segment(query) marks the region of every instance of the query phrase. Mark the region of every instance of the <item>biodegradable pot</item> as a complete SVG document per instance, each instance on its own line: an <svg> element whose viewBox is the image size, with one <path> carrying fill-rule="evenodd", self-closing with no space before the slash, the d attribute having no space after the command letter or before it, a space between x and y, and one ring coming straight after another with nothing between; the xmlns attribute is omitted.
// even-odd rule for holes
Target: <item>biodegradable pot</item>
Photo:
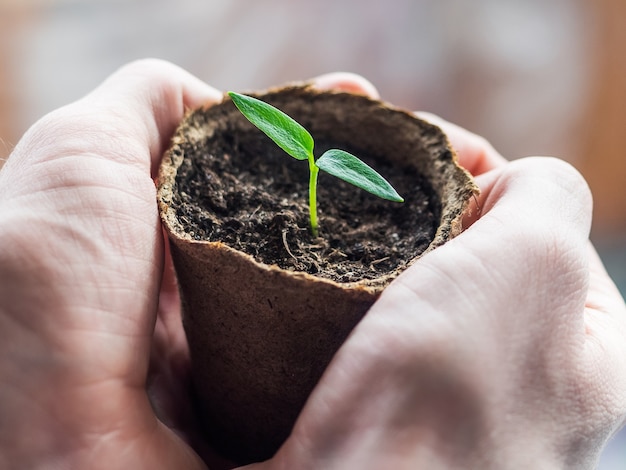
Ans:
<svg viewBox="0 0 626 470"><path fill-rule="evenodd" d="M213 183L225 173L220 166L244 152L240 165L259 155L275 160L274 165L303 165L287 156L240 114L226 95L222 104L189 112L177 130L160 169L158 195L160 213L171 242L171 250L182 299L183 322L191 353L193 382L199 415L207 438L217 452L239 464L269 459L287 438L302 407L338 348L383 290L401 272L422 256L461 232L461 217L477 189L468 173L457 164L455 153L441 129L387 104L358 95L317 90L305 83L253 94L288 113L307 128L322 147L335 146L368 158L374 168L398 173L387 178L408 201L402 206L384 201L369 211L369 218L382 218L382 228L403 224L414 212L427 211L430 228L413 240L420 227L393 228L382 245L393 246L398 239L411 238L409 257L387 267L390 256L365 263L364 275L360 280L349 266L335 281L316 273L318 263L299 262L303 252L286 239L296 232L283 226L288 214L297 213L299 236L308 237L305 212L290 205L295 198L306 203L306 185L297 191L303 194L280 193L274 197L291 210L281 210L279 216L270 216L262 201L247 217L250 221L265 217L268 233L261 236L262 240L277 238L282 261L260 260L257 252L248 253L220 234L238 233L236 241L251 231L227 214L240 206L237 181L225 181L231 193L213 193ZM325 238L325 209L351 196L324 195L320 186L320 236ZM356 214L369 196L351 187L356 199ZM289 177L281 166L267 185ZM343 214L355 226L361 226L361 215ZM242 168L242 181L254 172L256 168ZM358 255L350 254L342 257L355 264L360 262ZM368 243L366 232L362 242L352 243L359 250ZM204 167L206 159L216 162L211 170ZM311 241L313 251L325 242ZM330 241L330 254L336 252L335 241ZM341 233L328 236L331 240L341 239ZM337 183L326 180L323 186L332 187ZM296 177L308 183L305 172ZM395 182L407 176L399 189Z"/></svg>

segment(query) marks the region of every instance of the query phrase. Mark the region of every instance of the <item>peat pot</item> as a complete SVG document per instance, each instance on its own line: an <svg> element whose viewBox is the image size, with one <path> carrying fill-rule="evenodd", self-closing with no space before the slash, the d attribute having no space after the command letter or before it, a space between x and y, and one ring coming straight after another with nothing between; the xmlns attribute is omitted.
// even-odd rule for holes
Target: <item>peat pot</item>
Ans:
<svg viewBox="0 0 626 470"><path fill-rule="evenodd" d="M462 215L478 190L468 173L457 164L456 155L441 129L391 105L356 94L317 90L306 83L251 94L285 111L309 130L315 140L317 157L327 148L339 148L357 155L384 176L406 200L403 204L383 200L320 172L318 194L320 237L313 239L308 228L308 164L289 157L240 113L227 95L221 104L190 111L178 128L163 159L158 180L158 203L168 236L182 300L183 322L191 353L192 376L196 405L207 438L217 452L241 465L270 458L288 436L302 407L338 348L387 285L414 262L460 232Z"/></svg>

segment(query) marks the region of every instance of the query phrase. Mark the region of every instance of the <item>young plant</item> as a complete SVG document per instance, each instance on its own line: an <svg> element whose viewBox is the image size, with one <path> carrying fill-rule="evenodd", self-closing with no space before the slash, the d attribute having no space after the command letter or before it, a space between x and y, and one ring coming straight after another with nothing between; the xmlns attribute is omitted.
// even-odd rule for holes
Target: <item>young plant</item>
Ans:
<svg viewBox="0 0 626 470"><path fill-rule="evenodd" d="M316 160L313 153L314 141L309 132L301 125L285 113L270 105L260 100L233 92L227 92L241 113L253 124L269 137L288 154L298 160L307 160L309 165L309 204L310 226L311 232L314 237L318 237L317 198L317 183L319 170L322 170L353 185L384 199L397 202L404 202L404 200L389 183L378 173L355 156L345 151L337 149L331 149L325 152Z"/></svg>

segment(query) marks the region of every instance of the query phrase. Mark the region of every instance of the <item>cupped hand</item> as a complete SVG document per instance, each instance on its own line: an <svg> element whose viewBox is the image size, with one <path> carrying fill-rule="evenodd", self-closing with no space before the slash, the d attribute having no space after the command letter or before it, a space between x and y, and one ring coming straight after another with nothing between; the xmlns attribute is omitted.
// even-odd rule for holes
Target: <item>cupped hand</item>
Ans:
<svg viewBox="0 0 626 470"><path fill-rule="evenodd" d="M584 179L568 164L552 158L528 158L508 163L483 139L429 114L419 115L443 127L459 153L460 162L475 175L482 192L466 222L467 228L461 235L425 256L390 285L340 349L304 408L291 436L267 468L332 469L560 469L593 469L605 442L623 425L626 408L626 309L622 298L608 276L588 240L591 218L591 198Z"/></svg>
<svg viewBox="0 0 626 470"><path fill-rule="evenodd" d="M201 469L210 461L217 467L228 466L205 450L195 435L187 379L189 357L180 320L180 305L164 246L153 179L165 146L186 109L220 102L222 94L177 67L161 61L147 60L125 66L86 97L45 116L24 135L0 173L0 468L15 469L55 468L72 469ZM372 93L370 82L349 74L329 74L318 78L317 86Z"/></svg>
<svg viewBox="0 0 626 470"><path fill-rule="evenodd" d="M124 67L84 99L50 113L34 125L20 141L0 173L0 405L0 468L204 468L202 463L177 434L157 419L145 388L153 343L171 342L178 346L179 337L168 338L169 316L162 316L153 341L163 265L163 243L152 176L168 139L187 108L220 101L221 94L176 67L157 61L144 61ZM181 351L168 350L168 359Z"/></svg>

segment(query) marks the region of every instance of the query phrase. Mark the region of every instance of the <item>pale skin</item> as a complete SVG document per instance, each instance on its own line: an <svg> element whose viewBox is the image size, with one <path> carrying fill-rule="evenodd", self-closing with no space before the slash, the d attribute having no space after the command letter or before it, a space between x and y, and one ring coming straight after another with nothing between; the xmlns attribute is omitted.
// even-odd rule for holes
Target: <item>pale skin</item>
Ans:
<svg viewBox="0 0 626 470"><path fill-rule="evenodd" d="M588 240L591 218L591 198L583 178L567 164L551 158L525 158L508 164L485 140L429 114L422 116L442 126L459 152L460 162L475 175L482 191L465 223L468 228L458 237L425 257L387 288L337 354L303 410L291 436L273 459L249 469L546 469L592 469L606 440L623 425L626 411L626 307ZM157 212L153 177L166 143L186 108L220 101L221 93L172 65L157 61L144 61L124 67L88 96L43 118L24 135L0 174L0 468L139 469L220 469L228 465L213 456L195 432L188 404L188 356L180 322L179 304ZM376 96L376 90L363 78L342 73L317 78L318 87L343 89Z"/></svg>

